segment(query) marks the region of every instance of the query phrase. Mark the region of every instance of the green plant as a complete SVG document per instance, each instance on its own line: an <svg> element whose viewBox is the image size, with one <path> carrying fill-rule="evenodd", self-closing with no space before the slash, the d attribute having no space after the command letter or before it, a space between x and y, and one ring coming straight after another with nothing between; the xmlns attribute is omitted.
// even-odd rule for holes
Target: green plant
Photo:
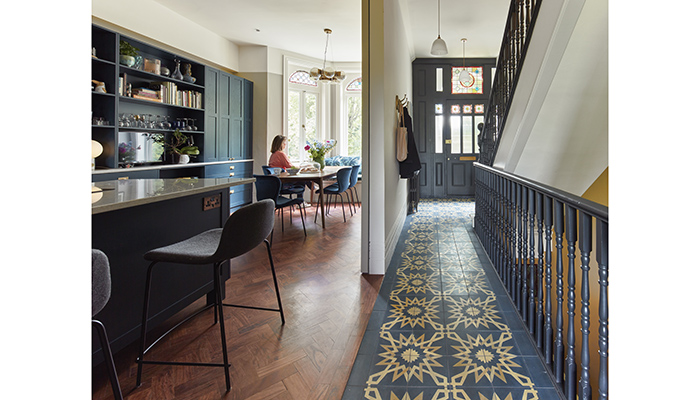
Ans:
<svg viewBox="0 0 700 400"><path fill-rule="evenodd" d="M160 144L167 148L169 154L189 155L194 156L199 155L199 151L198 146L195 146L193 138L184 134L178 129L174 131L170 142L166 142L165 135L158 133L145 133L143 134L155 143Z"/></svg>
<svg viewBox="0 0 700 400"><path fill-rule="evenodd" d="M129 43L123 40L120 40L120 55L131 56L135 57L138 56L138 52L140 50Z"/></svg>

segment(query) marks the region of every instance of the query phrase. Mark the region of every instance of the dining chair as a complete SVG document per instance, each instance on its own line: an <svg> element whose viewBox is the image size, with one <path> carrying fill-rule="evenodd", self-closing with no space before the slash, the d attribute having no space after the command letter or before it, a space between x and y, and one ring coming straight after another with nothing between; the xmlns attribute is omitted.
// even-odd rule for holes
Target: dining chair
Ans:
<svg viewBox="0 0 700 400"><path fill-rule="evenodd" d="M113 393L114 398L119 400L123 399L114 361L105 326L99 320L93 319L107 304L111 296L111 277L109 261L107 256L102 251L92 248L92 323L97 332L104 357Z"/></svg>
<svg viewBox="0 0 700 400"><path fill-rule="evenodd" d="M305 185L289 184L282 184L280 191L280 195L287 196L296 195L297 198L303 198L305 189ZM274 168L266 165L262 165L263 175L274 175Z"/></svg>
<svg viewBox="0 0 700 400"><path fill-rule="evenodd" d="M284 208L298 205L305 237L306 233L304 217L302 206L304 202L303 197L292 198L288 198L281 196L281 181L277 176L271 175L254 175L256 190L256 197L258 201L265 199L270 199L274 201L275 205L275 209L279 209L281 212L281 220L282 230L284 233ZM290 210L290 222L291 220L291 208Z"/></svg>
<svg viewBox="0 0 700 400"><path fill-rule="evenodd" d="M223 228L211 229L185 240L149 251L143 257L152 263L148 266L143 308L136 386L140 386L144 364L178 365L216 367L224 367L227 393L231 388L230 375L223 310L223 306L280 312L281 324L285 323L280 294L268 237L274 226L274 200L263 200L242 207L229 216ZM215 301L190 315L146 347L146 340L149 304L154 267L159 264L166 267L171 263L194 265L213 265L213 289ZM222 266L228 261L252 250L264 242L266 246L278 305L277 309L223 303L223 294L224 288L221 283ZM223 363L157 361L143 359L145 355L161 340L177 328L211 307L215 308L215 323L220 326L221 347L223 356Z"/></svg>
<svg viewBox="0 0 700 400"><path fill-rule="evenodd" d="M336 196L336 203L337 201L337 197L340 197L344 220L346 223L346 217L344 207L344 203L342 195L344 192L349 202L350 198L347 192L350 184L350 176L352 171L352 167L340 168L336 173L337 182L325 188L321 191L320 189L316 191L319 195L326 194L325 208L326 214L329 214L328 200L330 195ZM318 202L317 204L314 222L316 220L318 213ZM351 216L352 214L352 208L350 208Z"/></svg>

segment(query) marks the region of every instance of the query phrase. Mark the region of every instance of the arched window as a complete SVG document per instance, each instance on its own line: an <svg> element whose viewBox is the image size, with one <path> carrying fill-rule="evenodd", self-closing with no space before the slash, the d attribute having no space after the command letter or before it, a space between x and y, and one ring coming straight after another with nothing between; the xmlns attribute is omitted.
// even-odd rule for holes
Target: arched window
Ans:
<svg viewBox="0 0 700 400"><path fill-rule="evenodd" d="M351 92L361 92L362 90L362 79L363 78L359 77L350 82L346 87L346 91Z"/></svg>
<svg viewBox="0 0 700 400"><path fill-rule="evenodd" d="M298 70L292 74L289 79L289 82L292 83L310 86L317 87L317 83L311 79L308 71Z"/></svg>

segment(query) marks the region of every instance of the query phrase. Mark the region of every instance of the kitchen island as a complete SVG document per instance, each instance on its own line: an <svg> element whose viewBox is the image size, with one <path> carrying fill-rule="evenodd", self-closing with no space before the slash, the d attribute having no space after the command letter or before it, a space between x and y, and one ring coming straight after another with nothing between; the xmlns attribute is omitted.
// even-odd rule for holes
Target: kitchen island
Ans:
<svg viewBox="0 0 700 400"><path fill-rule="evenodd" d="M210 229L223 227L230 213L229 200L233 187L255 182L255 178L180 178L176 179L135 179L106 181L93 183L92 192L92 247L103 251L108 257L111 269L112 287L111 298L103 310L94 317L105 324L113 353L119 351L138 339L148 263L142 255L152 249L180 241ZM156 326L197 300L206 296L208 304L213 302L213 282L210 268L179 264L170 264L154 271L154 276L149 326ZM97 337L93 334L93 365L103 360ZM222 281L228 280L229 272L226 267Z"/></svg>

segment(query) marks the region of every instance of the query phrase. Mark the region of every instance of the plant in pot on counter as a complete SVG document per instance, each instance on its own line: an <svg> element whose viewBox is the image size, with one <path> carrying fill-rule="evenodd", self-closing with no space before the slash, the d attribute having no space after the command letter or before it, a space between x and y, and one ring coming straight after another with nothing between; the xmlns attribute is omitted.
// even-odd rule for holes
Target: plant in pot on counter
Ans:
<svg viewBox="0 0 700 400"><path fill-rule="evenodd" d="M198 146L194 145L193 137L183 134L179 129L174 131L170 142L166 141L165 135L158 133L145 133L143 134L155 143L153 144L159 144L163 146L167 149L169 154L173 154L176 163L185 164L190 161L190 156L195 156L199 155L199 151Z"/></svg>
<svg viewBox="0 0 700 400"><path fill-rule="evenodd" d="M129 67L133 67L136 62L136 57L139 56L139 49L135 47L129 43L123 40L120 40L120 63Z"/></svg>

